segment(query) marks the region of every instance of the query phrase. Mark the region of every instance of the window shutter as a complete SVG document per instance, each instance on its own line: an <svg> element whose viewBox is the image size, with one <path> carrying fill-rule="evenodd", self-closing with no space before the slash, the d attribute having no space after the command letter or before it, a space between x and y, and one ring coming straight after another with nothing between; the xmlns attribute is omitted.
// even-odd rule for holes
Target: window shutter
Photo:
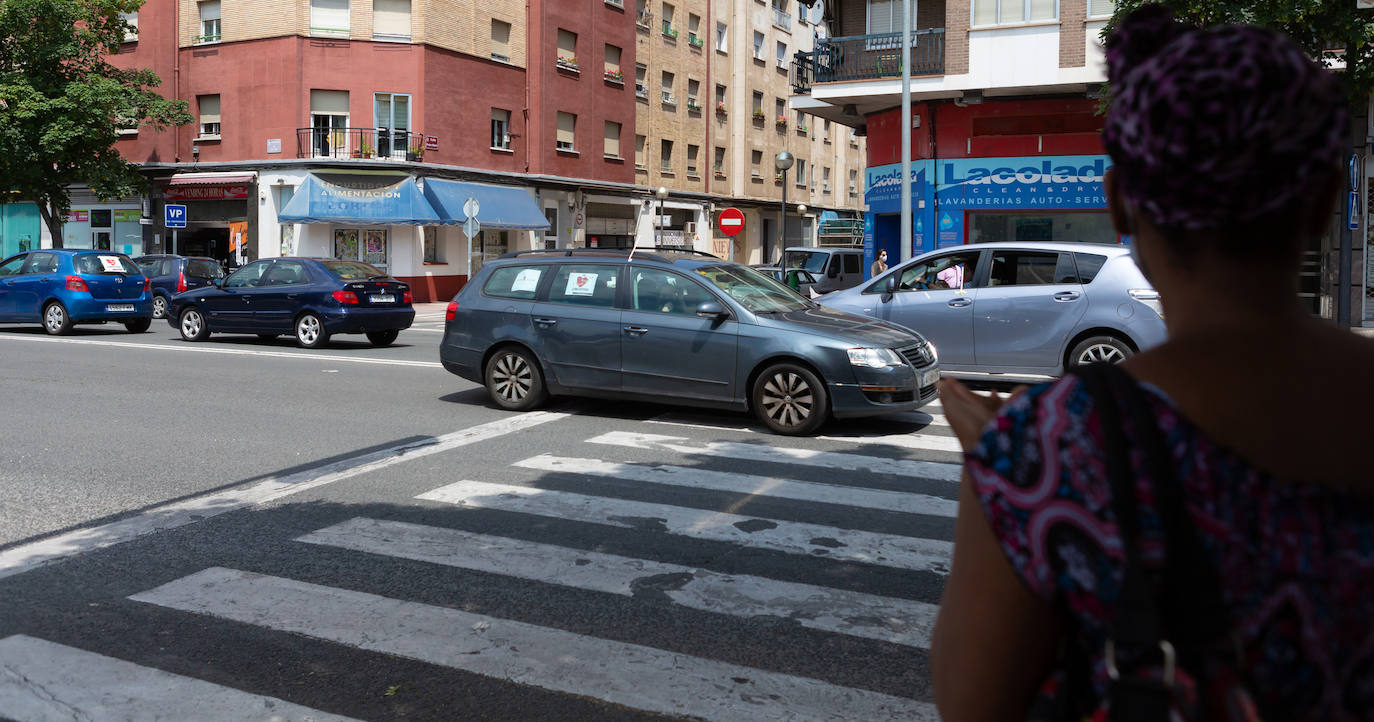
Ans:
<svg viewBox="0 0 1374 722"><path fill-rule="evenodd" d="M311 90L311 112L323 114L349 114L349 96L347 91L321 90Z"/></svg>
<svg viewBox="0 0 1374 722"><path fill-rule="evenodd" d="M576 48L577 34L559 28L557 38L557 45L559 56L564 57L576 57Z"/></svg>
<svg viewBox="0 0 1374 722"><path fill-rule="evenodd" d="M313 30L342 32L347 33L350 27L349 14L349 0L311 0L311 26Z"/></svg>
<svg viewBox="0 0 1374 722"><path fill-rule="evenodd" d="M557 118L557 139L558 143L573 146L575 135L574 131L575 127L575 115L563 112L559 112Z"/></svg>
<svg viewBox="0 0 1374 722"><path fill-rule="evenodd" d="M620 138L621 128L620 124L607 121L605 125L604 147L603 154L609 156L620 156Z"/></svg>
<svg viewBox="0 0 1374 722"><path fill-rule="evenodd" d="M210 123L217 123L221 122L220 95L203 95L198 97L198 102L200 118L199 122L203 124Z"/></svg>
<svg viewBox="0 0 1374 722"><path fill-rule="evenodd" d="M1029 21L1053 20L1056 16L1056 0L1030 0L1030 14Z"/></svg>
<svg viewBox="0 0 1374 722"><path fill-rule="evenodd" d="M609 72L619 72L622 54L621 48L609 44L605 46L605 70Z"/></svg>
<svg viewBox="0 0 1374 722"><path fill-rule="evenodd" d="M199 4L199 12L201 21L214 20L220 19L220 0L202 0Z"/></svg>
<svg viewBox="0 0 1374 722"><path fill-rule="evenodd" d="M373 0L374 35L404 38L409 38L411 34L411 0Z"/></svg>
<svg viewBox="0 0 1374 722"><path fill-rule="evenodd" d="M900 0L868 0L868 34L875 34L900 32L900 23L901 7Z"/></svg>

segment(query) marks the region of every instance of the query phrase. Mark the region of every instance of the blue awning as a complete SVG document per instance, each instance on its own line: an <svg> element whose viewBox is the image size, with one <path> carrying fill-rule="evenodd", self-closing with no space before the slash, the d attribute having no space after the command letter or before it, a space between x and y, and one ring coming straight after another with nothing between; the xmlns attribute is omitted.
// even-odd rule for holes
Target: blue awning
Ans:
<svg viewBox="0 0 1374 722"><path fill-rule="evenodd" d="M540 230L549 229L549 223L531 195L522 188L507 186L497 186L426 178L424 184L424 195L445 225L461 225L468 219L463 209L468 198L475 198L479 204L477 220L485 228L497 229Z"/></svg>
<svg viewBox="0 0 1374 722"><path fill-rule="evenodd" d="M288 223L342 223L364 225L438 225L440 220L411 177L334 174L310 174L279 214L279 220Z"/></svg>

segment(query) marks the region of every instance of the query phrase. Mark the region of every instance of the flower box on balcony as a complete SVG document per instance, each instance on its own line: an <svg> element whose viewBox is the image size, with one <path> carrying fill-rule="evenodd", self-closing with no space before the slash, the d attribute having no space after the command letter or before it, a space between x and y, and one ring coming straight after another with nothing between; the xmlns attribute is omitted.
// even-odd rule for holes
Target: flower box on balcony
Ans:
<svg viewBox="0 0 1374 722"><path fill-rule="evenodd" d="M696 113L700 113L702 110L702 106L697 103L696 101L689 99L686 104L687 112Z"/></svg>
<svg viewBox="0 0 1374 722"><path fill-rule="evenodd" d="M607 82L611 82L620 85L624 86L623 71L617 71L604 71L604 78Z"/></svg>
<svg viewBox="0 0 1374 722"><path fill-rule="evenodd" d="M718 179L726 179L726 173L721 170L715 170L714 173L714 177Z"/></svg>
<svg viewBox="0 0 1374 722"><path fill-rule="evenodd" d="M788 119L784 116L778 116L775 120L776 125L781 127L785 127L789 123Z"/></svg>
<svg viewBox="0 0 1374 722"><path fill-rule="evenodd" d="M689 35L688 41L689 45L695 48L702 48L705 40L693 33Z"/></svg>
<svg viewBox="0 0 1374 722"><path fill-rule="evenodd" d="M663 27L662 34L666 37L674 40L678 39L679 32L666 23L665 23Z"/></svg>
<svg viewBox="0 0 1374 722"><path fill-rule="evenodd" d="M726 106L724 102L718 102L715 111L718 115L727 115L727 110Z"/></svg>
<svg viewBox="0 0 1374 722"><path fill-rule="evenodd" d="M574 72L580 72L576 59L571 57L559 57L556 62L556 65L559 69Z"/></svg>
<svg viewBox="0 0 1374 722"><path fill-rule="evenodd" d="M803 124L799 124L797 127L797 132L803 135L807 134L808 130L807 126Z"/></svg>
<svg viewBox="0 0 1374 722"><path fill-rule="evenodd" d="M754 122L762 122L765 117L764 113L760 110L755 110L752 115Z"/></svg>

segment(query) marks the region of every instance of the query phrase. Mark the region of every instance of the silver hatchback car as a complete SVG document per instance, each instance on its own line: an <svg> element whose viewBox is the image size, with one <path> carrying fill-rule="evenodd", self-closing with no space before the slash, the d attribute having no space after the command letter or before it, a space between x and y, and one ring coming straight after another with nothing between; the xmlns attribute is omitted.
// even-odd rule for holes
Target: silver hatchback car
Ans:
<svg viewBox="0 0 1374 722"><path fill-rule="evenodd" d="M988 243L936 250L911 259L862 286L827 294L817 300L823 305L898 323L919 332L938 347L943 374L975 378L990 375L1031 379L1062 375L1067 367L1098 361L1118 362L1143 349L1164 341L1166 334L1158 293L1149 285L1130 256L1129 249L1118 245L1073 243Z"/></svg>

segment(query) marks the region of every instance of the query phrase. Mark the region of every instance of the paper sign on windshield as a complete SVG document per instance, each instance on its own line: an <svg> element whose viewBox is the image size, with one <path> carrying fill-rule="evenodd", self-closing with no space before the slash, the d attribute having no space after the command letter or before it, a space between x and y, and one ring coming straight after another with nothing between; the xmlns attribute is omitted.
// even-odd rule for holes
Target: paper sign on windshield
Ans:
<svg viewBox="0 0 1374 722"><path fill-rule="evenodd" d="M98 257L105 271L110 272L122 273L124 269L123 265L119 257L100 255Z"/></svg>
<svg viewBox="0 0 1374 722"><path fill-rule="evenodd" d="M571 273L568 279L565 295L570 296L592 296L598 274L594 273Z"/></svg>
<svg viewBox="0 0 1374 722"><path fill-rule="evenodd" d="M536 269L525 269L519 272L512 285L510 290L513 292L535 292L542 272Z"/></svg>

